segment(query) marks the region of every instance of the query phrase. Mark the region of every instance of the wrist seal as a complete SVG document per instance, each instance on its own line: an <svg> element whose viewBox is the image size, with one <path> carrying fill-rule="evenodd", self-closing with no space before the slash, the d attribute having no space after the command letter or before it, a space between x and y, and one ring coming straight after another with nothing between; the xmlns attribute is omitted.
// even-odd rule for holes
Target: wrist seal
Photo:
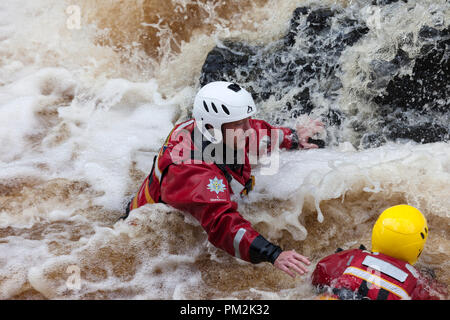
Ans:
<svg viewBox="0 0 450 320"><path fill-rule="evenodd" d="M250 246L249 254L251 263L256 264L262 262L269 262L273 264L283 250L280 247L273 244L260 235L258 235L253 241Z"/></svg>

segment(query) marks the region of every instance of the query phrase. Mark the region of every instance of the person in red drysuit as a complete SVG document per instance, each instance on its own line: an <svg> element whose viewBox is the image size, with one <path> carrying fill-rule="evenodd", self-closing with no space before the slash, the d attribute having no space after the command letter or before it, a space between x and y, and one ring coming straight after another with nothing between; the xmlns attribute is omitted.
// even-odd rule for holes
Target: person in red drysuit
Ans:
<svg viewBox="0 0 450 320"><path fill-rule="evenodd" d="M233 256L252 263L268 262L293 277L297 274L303 275L311 261L292 250L284 251L278 246L270 242L257 232L252 226L239 212L235 197L245 195L253 189L254 178L251 174L251 160L249 155L258 157L279 147L287 149L310 148L317 148L321 140L310 140L314 134L323 130L323 124L319 121L310 121L309 125L296 128L275 127L262 120L251 119L256 112L256 107L250 93L236 84L228 82L218 81L205 85L197 94L195 98L192 119L176 125L155 157L152 170L143 183L137 194L128 205L126 216L134 209L149 203L164 203L182 211L189 213L198 220L208 235L208 240L216 247L224 250Z"/></svg>
<svg viewBox="0 0 450 320"><path fill-rule="evenodd" d="M368 251L362 246L358 249L344 250L340 249L334 254L319 261L312 275L312 283L320 291L324 293L321 298L326 299L357 300L361 299L382 300L397 300L401 299L428 300L446 298L446 288L427 274L419 271L413 266L422 252L429 232L425 218L419 210L408 205L399 205L387 209L380 215L372 230L372 252Z"/></svg>

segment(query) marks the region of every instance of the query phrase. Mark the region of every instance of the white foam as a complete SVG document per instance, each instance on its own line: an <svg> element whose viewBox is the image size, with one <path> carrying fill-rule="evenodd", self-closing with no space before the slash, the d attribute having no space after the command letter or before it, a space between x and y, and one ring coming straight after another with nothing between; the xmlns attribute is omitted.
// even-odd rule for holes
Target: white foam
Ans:
<svg viewBox="0 0 450 320"><path fill-rule="evenodd" d="M2 239L0 254L0 273L3 277L0 293L0 298L5 299L21 293L21 291L27 281L28 267L38 265L43 261L47 260L50 256L47 250L44 242L36 240L30 240L11 236L6 238Z"/></svg>
<svg viewBox="0 0 450 320"><path fill-rule="evenodd" d="M146 206L134 211L130 220L110 223L114 219L103 215L119 213L131 190L136 191L142 181L134 181L130 174L133 168L145 175L150 171L153 157L178 119L185 119L190 112L202 61L211 47L223 36L238 36L255 44L274 40L285 31L297 1L271 1L268 7L282 10L256 10L264 16L252 32L224 28L212 35L195 35L190 43L181 43L182 53L161 63L156 79L146 78L135 71L143 68L125 59L113 48L98 45L97 36L102 32L94 25L84 25L81 30L67 30L65 10L69 2L54 0L4 0L0 5L0 183L12 182L16 179L35 179L44 183L55 180L88 182L89 186L85 191L59 198L51 191L37 203L23 195L7 201L18 202L15 210L0 208L0 227L4 233L17 232L18 236L6 236L0 239L0 299L12 298L31 288L50 298L83 298L103 292L109 297L137 299L182 299L201 297L206 289L214 292L213 297L239 297L248 295L266 298L285 298L310 296L304 284L274 292L260 288L251 288L244 292L223 293L217 288L208 288L201 276L216 273L207 266L200 271L197 260L225 264L230 274L235 267L244 268L248 265L226 257L209 243L198 222L190 216L183 216L164 205ZM281 152L279 169L274 176L263 175L261 166L255 169L256 187L247 200L241 201L239 210L251 223L270 225L267 238L280 240L286 230L300 245L307 236L309 227L303 221L305 205L312 199L319 221L327 221L333 213L322 212L320 204L331 199L345 199L346 193L354 190L370 194L402 194L407 202L436 217L449 218L450 144L388 144L379 148L358 151L347 141L337 147L317 150ZM355 70L366 70L368 61L356 57L384 46L382 34L375 34L346 53L343 63L343 92L339 107L350 110L353 88L367 89L355 75ZM66 268L71 265L80 266L83 276L80 290L68 290ZM130 256L136 261L126 281L118 276L117 266ZM67 223L63 231L43 232L30 241L31 233L58 223ZM419 5L410 13L396 7L398 11L408 14L408 29L421 13ZM358 212L353 221L364 221L368 213ZM396 27L394 16L388 15L388 29ZM336 231L338 225L326 230L324 237ZM445 256L447 246L434 248ZM370 109L368 105L358 105L359 110ZM245 19L252 19L251 14L245 14ZM421 27L414 24L414 33ZM354 61L363 65L355 68ZM180 229L183 235L173 232ZM251 210L257 204L258 211Z"/></svg>

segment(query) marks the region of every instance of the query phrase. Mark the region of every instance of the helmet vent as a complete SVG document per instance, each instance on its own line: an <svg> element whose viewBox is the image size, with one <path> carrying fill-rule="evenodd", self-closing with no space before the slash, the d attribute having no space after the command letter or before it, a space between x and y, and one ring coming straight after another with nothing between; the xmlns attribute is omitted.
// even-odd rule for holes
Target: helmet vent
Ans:
<svg viewBox="0 0 450 320"><path fill-rule="evenodd" d="M204 109L207 110L205 111L209 113L209 110L207 105L205 101L203 101L203 103Z"/></svg>
<svg viewBox="0 0 450 320"><path fill-rule="evenodd" d="M231 90L235 92L239 92L241 89L242 88L238 85L233 83L234 84L231 84L227 87Z"/></svg>
<svg viewBox="0 0 450 320"><path fill-rule="evenodd" d="M211 103L212 108L216 114L217 112L218 114L218 111L214 103Z"/></svg>
<svg viewBox="0 0 450 320"><path fill-rule="evenodd" d="M230 115L230 113L228 109L225 105L222 104L222 108L224 112L228 115Z"/></svg>
<svg viewBox="0 0 450 320"><path fill-rule="evenodd" d="M421 232L420 234L423 240L424 238L425 240L425 237L423 233Z"/></svg>

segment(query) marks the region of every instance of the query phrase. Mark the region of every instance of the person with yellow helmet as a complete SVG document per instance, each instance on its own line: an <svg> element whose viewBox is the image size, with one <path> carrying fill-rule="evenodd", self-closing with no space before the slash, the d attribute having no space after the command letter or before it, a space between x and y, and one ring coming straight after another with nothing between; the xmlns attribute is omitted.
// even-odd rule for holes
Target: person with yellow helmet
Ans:
<svg viewBox="0 0 450 320"><path fill-rule="evenodd" d="M435 281L424 275L413 266L417 261L423 251L429 232L426 219L418 209L408 205L398 205L386 209L378 218L372 230L372 251L366 251L363 245L358 249L343 250L339 248L336 253L319 261L312 275L312 283L320 292L325 293L322 297L346 300L351 299L392 300L406 299L425 300L445 298L447 294L446 289Z"/></svg>

